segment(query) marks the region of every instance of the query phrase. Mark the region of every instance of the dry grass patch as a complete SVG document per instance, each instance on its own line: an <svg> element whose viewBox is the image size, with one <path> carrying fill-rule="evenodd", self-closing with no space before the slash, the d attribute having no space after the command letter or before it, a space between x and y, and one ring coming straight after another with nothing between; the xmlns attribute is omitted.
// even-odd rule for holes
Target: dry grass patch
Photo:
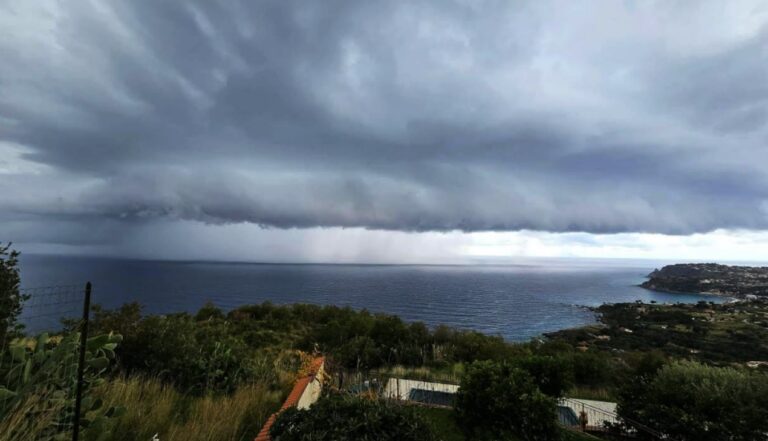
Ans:
<svg viewBox="0 0 768 441"><path fill-rule="evenodd" d="M62 410L62 406L37 397L31 397L31 398L19 404L4 417L0 421L0 441L28 441L32 439L38 439L51 433L51 429L57 424ZM34 418L29 416L34 414Z"/></svg>
<svg viewBox="0 0 768 441"><path fill-rule="evenodd" d="M95 393L104 400L106 406L121 406L126 409L125 413L114 421L112 433L108 439L116 441L150 441L156 433L160 441L235 441L252 440L267 417L279 407L283 394L258 384L243 385L232 395L196 397L180 393L171 386L163 384L155 378L132 377L115 379L104 384Z"/></svg>

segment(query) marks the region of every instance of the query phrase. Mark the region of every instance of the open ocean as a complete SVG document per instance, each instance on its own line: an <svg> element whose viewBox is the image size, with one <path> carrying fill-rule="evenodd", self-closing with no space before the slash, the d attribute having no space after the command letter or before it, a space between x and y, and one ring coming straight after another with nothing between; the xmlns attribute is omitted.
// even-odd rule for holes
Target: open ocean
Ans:
<svg viewBox="0 0 768 441"><path fill-rule="evenodd" d="M225 309L267 301L277 304L300 303L331 304L394 314L408 321L422 321L429 325L443 324L500 335L510 340L524 340L547 332L594 322L594 314L582 306L597 306L606 302L648 301L669 302L694 302L700 300L718 300L710 296L671 294L650 291L637 287L658 264L641 261L532 260L526 264L459 266L273 264L156 261L34 255L23 255L21 261L23 288L93 282L93 301L106 307L115 307L129 301L139 301L151 313L195 311L208 300Z"/></svg>

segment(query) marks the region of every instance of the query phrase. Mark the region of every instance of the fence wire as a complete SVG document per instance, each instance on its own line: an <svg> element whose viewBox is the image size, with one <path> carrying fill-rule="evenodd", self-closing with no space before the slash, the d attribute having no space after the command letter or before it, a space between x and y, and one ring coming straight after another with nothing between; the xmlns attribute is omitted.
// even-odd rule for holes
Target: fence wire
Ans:
<svg viewBox="0 0 768 441"><path fill-rule="evenodd" d="M19 326L6 330L0 339L0 432L5 440L71 439L78 419L75 414L80 346L79 332L83 325L82 317L85 295L84 286L61 285L20 289L22 308L17 320Z"/></svg>

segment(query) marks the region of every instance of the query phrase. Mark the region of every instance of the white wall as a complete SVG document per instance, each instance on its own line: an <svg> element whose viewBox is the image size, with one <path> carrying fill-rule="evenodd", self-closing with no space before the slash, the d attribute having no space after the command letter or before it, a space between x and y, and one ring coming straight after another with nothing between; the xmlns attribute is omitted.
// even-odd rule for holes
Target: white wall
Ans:
<svg viewBox="0 0 768 441"><path fill-rule="evenodd" d="M307 385L298 402L297 407L299 409L307 409L318 400L322 391L322 385L325 377L324 366L324 362L319 368L313 380Z"/></svg>

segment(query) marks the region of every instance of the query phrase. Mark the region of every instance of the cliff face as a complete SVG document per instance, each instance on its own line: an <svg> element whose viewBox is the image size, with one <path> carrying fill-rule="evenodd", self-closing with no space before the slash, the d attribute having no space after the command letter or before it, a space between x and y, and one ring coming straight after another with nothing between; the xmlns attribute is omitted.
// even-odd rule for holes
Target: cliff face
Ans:
<svg viewBox="0 0 768 441"><path fill-rule="evenodd" d="M748 295L763 296L768 296L768 267L729 266L711 263L705 264L681 264L669 265L654 271L648 275L649 280L640 285L644 288L661 291L688 293L704 293L738 297L744 297Z"/></svg>

